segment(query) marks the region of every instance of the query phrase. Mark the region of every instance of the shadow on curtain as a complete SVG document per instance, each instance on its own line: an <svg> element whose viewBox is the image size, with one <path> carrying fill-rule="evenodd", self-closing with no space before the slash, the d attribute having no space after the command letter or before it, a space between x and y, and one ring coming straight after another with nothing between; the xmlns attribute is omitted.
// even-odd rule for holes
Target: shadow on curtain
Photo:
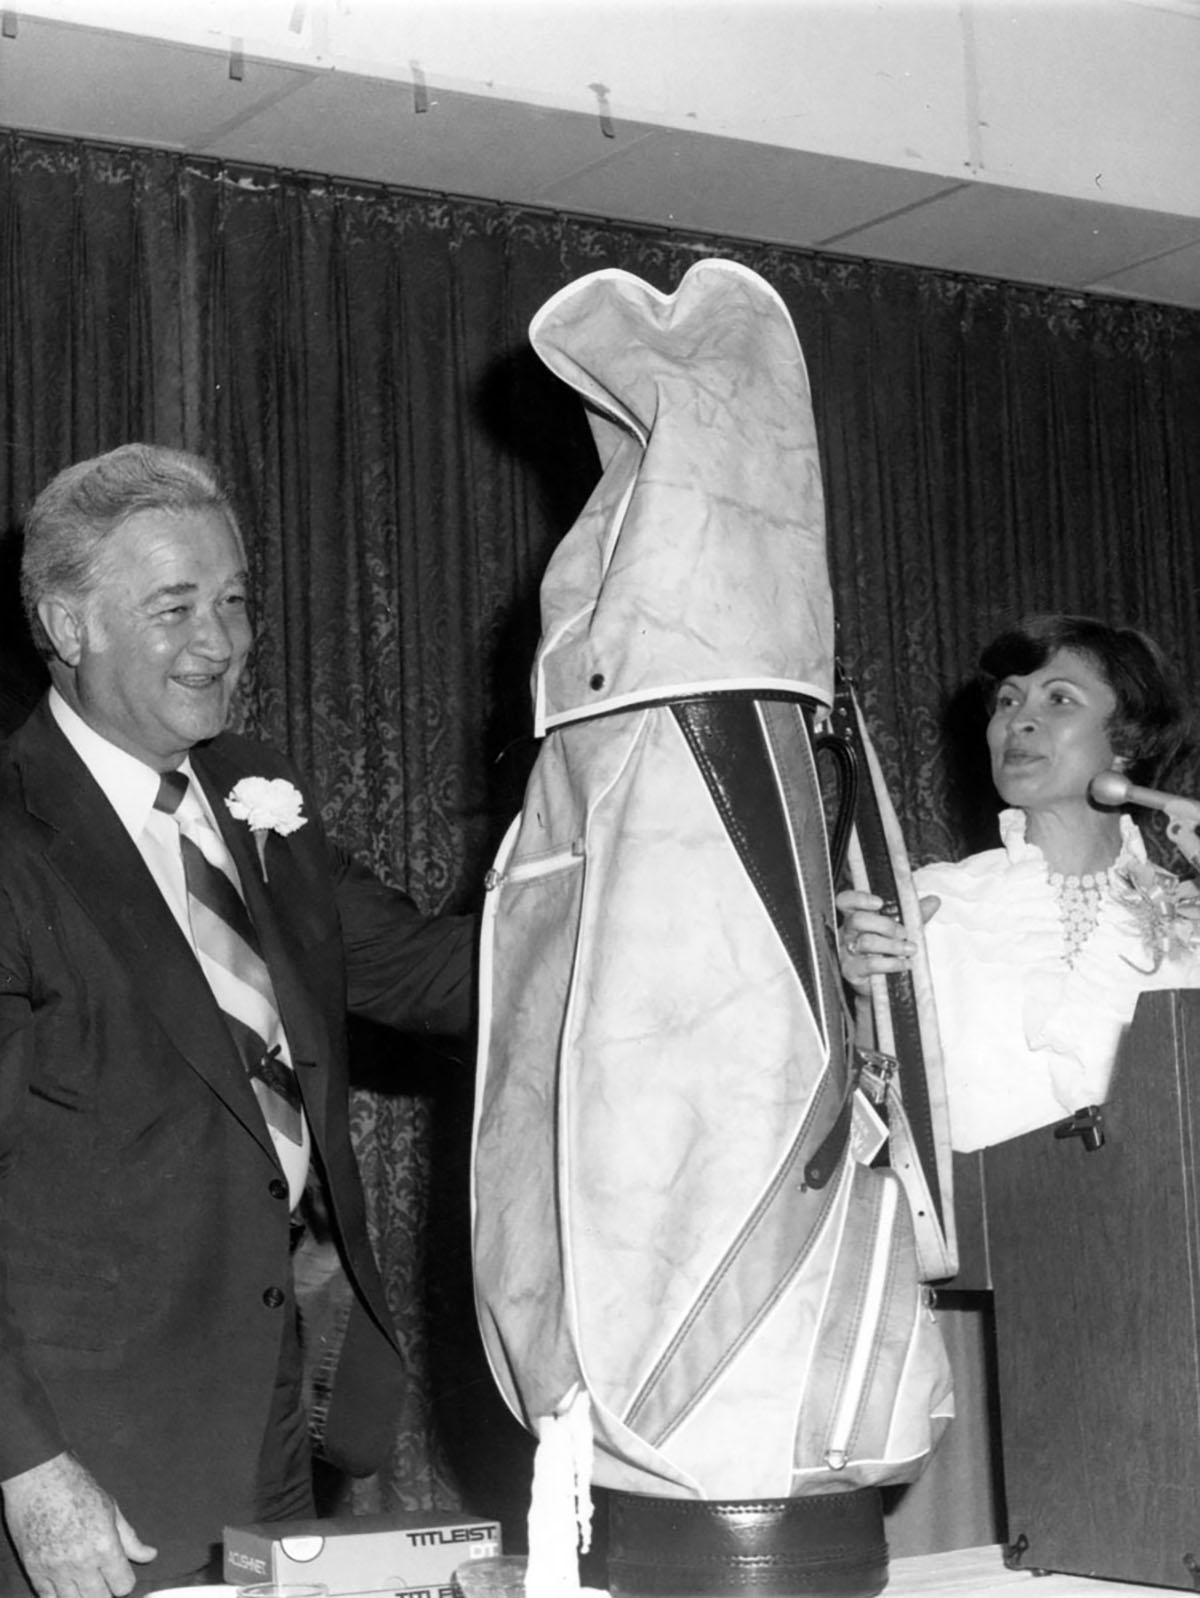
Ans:
<svg viewBox="0 0 1200 1598"><path fill-rule="evenodd" d="M789 304L809 364L822 449L841 651L856 681L915 861L958 854L984 839L994 811L976 766L947 753L945 734L971 722L961 687L980 644L1004 618L1034 608L1073 608L1146 626L1194 680L1200 660L1197 595L1200 554L1200 316L1173 309L335 181L155 152L0 135L0 522L5 595L0 706L6 727L21 719L41 683L10 606L18 526L37 490L66 463L140 437L213 456L233 488L253 555L259 637L239 711L248 728L280 744L317 779L331 832L429 909L470 907L499 835L517 809L532 756L528 691L541 571L599 473L583 415L529 352L525 327L544 299L584 272L618 265L669 291L699 254L720 253L760 271ZM361 1034L354 1118L378 1250L413 1379L411 1401L389 1470L353 1489L354 1507L473 1508L501 1515L518 1536L528 1495L528 1445L495 1396L475 1341L466 1226L471 1067L432 1062L398 1040Z"/></svg>

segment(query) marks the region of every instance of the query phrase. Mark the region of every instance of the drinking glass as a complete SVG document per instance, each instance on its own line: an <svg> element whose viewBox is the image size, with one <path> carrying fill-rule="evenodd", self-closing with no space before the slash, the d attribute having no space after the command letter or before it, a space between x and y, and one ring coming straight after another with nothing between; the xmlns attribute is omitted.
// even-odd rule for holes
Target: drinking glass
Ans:
<svg viewBox="0 0 1200 1598"><path fill-rule="evenodd" d="M464 1598L524 1598L527 1557L518 1555L495 1555L467 1561L454 1570L454 1584Z"/></svg>

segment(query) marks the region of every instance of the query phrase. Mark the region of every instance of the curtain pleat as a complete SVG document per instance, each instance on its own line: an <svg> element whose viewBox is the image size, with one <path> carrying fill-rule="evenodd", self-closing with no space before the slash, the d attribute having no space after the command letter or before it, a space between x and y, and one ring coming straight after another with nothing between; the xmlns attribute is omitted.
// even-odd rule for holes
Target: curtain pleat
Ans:
<svg viewBox="0 0 1200 1598"><path fill-rule="evenodd" d="M252 553L258 639L238 710L244 726L283 745L318 782L331 832L429 909L471 906L500 834L518 806L532 754L529 684L541 571L592 488L599 468L581 410L531 355L525 329L542 302L582 273L619 266L670 292L699 254L719 253L760 271L789 305L809 364L822 455L840 649L857 683L915 860L950 856L985 840L995 808L980 768L977 708L962 685L980 644L1003 619L1033 608L1077 608L1146 626L1196 680L1200 387L1200 316L1183 310L319 178L166 153L0 134L0 555L0 711L12 726L40 686L14 607L17 529L36 491L64 464L137 437L186 446L214 457L233 489ZM411 1401L389 1470L356 1491L356 1506L455 1507L470 1490L470 1448L501 1431L487 1374L473 1361L465 1196L470 1067L437 1069L393 1040L362 1036L354 1119L377 1247L412 1375ZM450 1339L429 1344L430 1315Z"/></svg>

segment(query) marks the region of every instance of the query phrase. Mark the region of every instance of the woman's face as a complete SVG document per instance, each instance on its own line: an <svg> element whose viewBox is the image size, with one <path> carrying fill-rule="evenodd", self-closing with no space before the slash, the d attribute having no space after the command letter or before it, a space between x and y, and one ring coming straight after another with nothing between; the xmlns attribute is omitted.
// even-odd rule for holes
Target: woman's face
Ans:
<svg viewBox="0 0 1200 1598"><path fill-rule="evenodd" d="M1001 683L987 733L994 784L1005 803L1030 811L1053 808L1075 801L1086 801L1088 786L1095 774L1112 766L1114 754L1106 728L1116 708L1116 695L1089 657L1062 649L1031 674L1010 676Z"/></svg>

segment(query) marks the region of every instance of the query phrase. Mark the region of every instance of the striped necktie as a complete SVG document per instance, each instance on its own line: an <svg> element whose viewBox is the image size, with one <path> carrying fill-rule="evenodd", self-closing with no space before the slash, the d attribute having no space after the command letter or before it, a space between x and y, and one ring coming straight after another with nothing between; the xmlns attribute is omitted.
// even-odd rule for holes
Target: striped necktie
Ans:
<svg viewBox="0 0 1200 1598"><path fill-rule="evenodd" d="M226 1021L269 1126L297 1145L302 1141L301 1099L293 1070L280 1057L283 1034L272 985L251 918L237 889L222 869L208 858L200 841L208 830L178 813L188 789L189 778L176 770L162 774L155 807L177 822L188 900L188 914L201 964Z"/></svg>

